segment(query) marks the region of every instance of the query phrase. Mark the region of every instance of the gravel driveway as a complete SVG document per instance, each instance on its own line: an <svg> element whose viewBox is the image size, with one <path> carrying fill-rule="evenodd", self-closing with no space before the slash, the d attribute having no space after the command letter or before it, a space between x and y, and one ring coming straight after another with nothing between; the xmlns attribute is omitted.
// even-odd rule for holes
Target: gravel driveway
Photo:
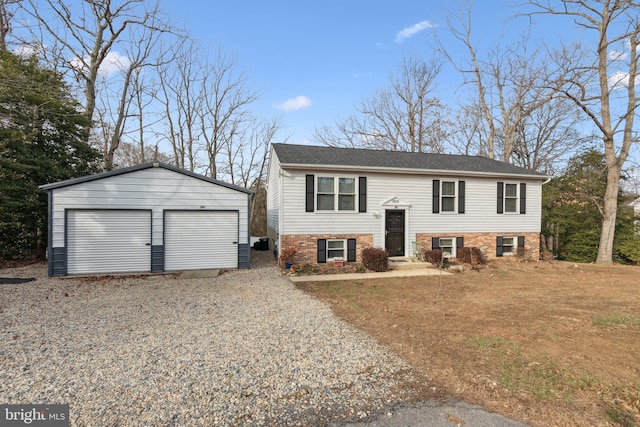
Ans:
<svg viewBox="0 0 640 427"><path fill-rule="evenodd" d="M374 339L336 319L327 306L298 290L271 265L271 255L253 251L255 266L252 270L232 271L210 279L185 279L171 275L127 277L48 279L43 265L1 270L2 277L37 277L36 281L14 285L0 284L0 403L70 403L71 425L129 426L176 425L319 425L362 419L412 397L407 384L414 378L407 364L375 343Z"/></svg>

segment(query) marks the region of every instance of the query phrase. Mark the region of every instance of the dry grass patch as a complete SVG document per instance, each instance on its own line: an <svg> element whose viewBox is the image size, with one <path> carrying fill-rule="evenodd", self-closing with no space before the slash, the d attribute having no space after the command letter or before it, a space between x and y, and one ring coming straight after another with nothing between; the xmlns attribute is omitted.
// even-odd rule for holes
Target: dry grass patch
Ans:
<svg viewBox="0 0 640 427"><path fill-rule="evenodd" d="M640 284L638 267L584 265L556 262L521 262L514 260L493 263L480 271L470 271L452 276L430 276L362 281L300 283L300 288L330 303L336 314L370 333L397 353L430 379L431 383L455 398L482 405L487 409L537 426L560 425L640 425Z"/></svg>

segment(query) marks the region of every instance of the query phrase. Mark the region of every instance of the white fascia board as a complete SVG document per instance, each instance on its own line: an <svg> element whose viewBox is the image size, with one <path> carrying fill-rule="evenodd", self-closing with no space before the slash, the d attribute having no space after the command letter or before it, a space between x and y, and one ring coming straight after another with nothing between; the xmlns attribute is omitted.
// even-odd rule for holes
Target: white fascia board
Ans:
<svg viewBox="0 0 640 427"><path fill-rule="evenodd" d="M367 172L389 173L400 174L416 174L427 175L450 176L464 176L487 177L502 177L509 178L532 179L543 181L547 180L549 177L542 175L511 174L507 173L478 172L429 169L397 168L375 167L359 167L339 165L322 165L300 164L281 164L281 169L306 170L326 170L352 172L358 173Z"/></svg>

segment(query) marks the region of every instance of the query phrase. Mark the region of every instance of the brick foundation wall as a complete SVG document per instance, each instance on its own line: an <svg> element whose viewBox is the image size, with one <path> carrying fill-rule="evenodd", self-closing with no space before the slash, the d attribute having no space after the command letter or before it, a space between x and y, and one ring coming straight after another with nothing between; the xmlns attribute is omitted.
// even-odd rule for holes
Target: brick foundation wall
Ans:
<svg viewBox="0 0 640 427"><path fill-rule="evenodd" d="M293 264L301 264L324 265L317 263L317 239L356 239L356 262L362 262L362 258L361 254L363 249L373 246L373 234L315 234L311 235L281 235L281 250L291 247L296 249L296 253L293 260Z"/></svg>
<svg viewBox="0 0 640 427"><path fill-rule="evenodd" d="M423 248L430 250L432 247L432 237L464 237L464 247L478 247L488 259L496 259L496 236L506 236L511 237L524 236L525 242L525 253L523 257L534 260L538 260L540 255L540 233L463 233L457 234L417 233L416 240L423 243Z"/></svg>

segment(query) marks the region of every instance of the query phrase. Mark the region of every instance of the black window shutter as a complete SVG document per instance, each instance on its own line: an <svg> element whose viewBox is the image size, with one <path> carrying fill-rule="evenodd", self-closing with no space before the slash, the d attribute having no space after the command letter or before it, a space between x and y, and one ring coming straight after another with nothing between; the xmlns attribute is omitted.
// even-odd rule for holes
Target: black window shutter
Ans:
<svg viewBox="0 0 640 427"><path fill-rule="evenodd" d="M314 212L315 201L314 199L315 195L314 186L314 182L315 178L314 175L306 175L306 212Z"/></svg>
<svg viewBox="0 0 640 427"><path fill-rule="evenodd" d="M520 214L526 214L526 183L521 183L520 186Z"/></svg>
<svg viewBox="0 0 640 427"><path fill-rule="evenodd" d="M347 262L355 262L356 260L356 239L352 238L347 240Z"/></svg>
<svg viewBox="0 0 640 427"><path fill-rule="evenodd" d="M459 181L458 184L458 213L463 214L465 213L465 181Z"/></svg>
<svg viewBox="0 0 640 427"><path fill-rule="evenodd" d="M432 250L435 250L440 249L439 241L439 237L433 237L432 240Z"/></svg>
<svg viewBox="0 0 640 427"><path fill-rule="evenodd" d="M326 239L318 239L317 242L317 262L320 263L326 263L326 245L327 247Z"/></svg>
<svg viewBox="0 0 640 427"><path fill-rule="evenodd" d="M432 195L433 193L432 200L433 198L432 205L432 213L439 213L439 202L440 196L439 192L440 188L440 180L433 180L433 188Z"/></svg>
<svg viewBox="0 0 640 427"><path fill-rule="evenodd" d="M497 185L497 211L498 215L503 213L504 204L503 199L504 183L502 182L498 182Z"/></svg>
<svg viewBox="0 0 640 427"><path fill-rule="evenodd" d="M464 237L457 237L456 240L456 247L457 249L465 247L464 246Z"/></svg>
<svg viewBox="0 0 640 427"><path fill-rule="evenodd" d="M496 239L496 257L502 257L503 255L503 237L501 236L497 236Z"/></svg>
<svg viewBox="0 0 640 427"><path fill-rule="evenodd" d="M362 213L366 213L367 199L367 181L366 177L359 177L359 212Z"/></svg>
<svg viewBox="0 0 640 427"><path fill-rule="evenodd" d="M517 241L517 245L520 249L520 247L524 247L525 241L525 237L523 236L518 236Z"/></svg>

